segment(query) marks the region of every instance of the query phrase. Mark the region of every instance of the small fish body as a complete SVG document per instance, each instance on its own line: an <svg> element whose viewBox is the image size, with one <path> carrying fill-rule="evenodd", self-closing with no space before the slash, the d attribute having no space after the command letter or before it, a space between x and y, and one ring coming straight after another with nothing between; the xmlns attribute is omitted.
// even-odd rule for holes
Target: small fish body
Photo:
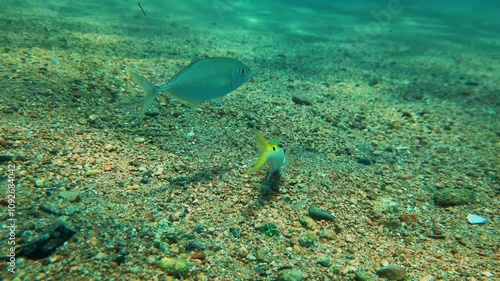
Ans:
<svg viewBox="0 0 500 281"><path fill-rule="evenodd" d="M221 97L235 90L247 81L251 75L251 70L245 65L236 59L215 57L195 60L179 72L169 81L165 84L158 86L149 81L145 78L134 72L130 72L133 81L146 90L146 92L139 115L141 119L154 101L160 91L166 91L172 96L181 100L188 102L193 106L197 106L204 101Z"/></svg>
<svg viewBox="0 0 500 281"><path fill-rule="evenodd" d="M268 175L267 180L268 181L273 173L277 171L284 177L287 177L282 169L286 162L285 152L284 148L280 145L278 141L274 140L268 143L265 139L258 131L254 130L253 133L257 143L262 153L259 155L258 159L254 165L253 170L257 170L263 166L266 162L268 164L271 170Z"/></svg>

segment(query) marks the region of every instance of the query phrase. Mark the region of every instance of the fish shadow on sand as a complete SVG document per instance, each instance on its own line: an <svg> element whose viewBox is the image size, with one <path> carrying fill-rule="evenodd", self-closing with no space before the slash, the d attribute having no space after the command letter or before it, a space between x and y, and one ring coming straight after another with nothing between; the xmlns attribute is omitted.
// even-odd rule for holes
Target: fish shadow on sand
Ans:
<svg viewBox="0 0 500 281"><path fill-rule="evenodd" d="M249 203L247 207L247 215L254 216L254 212L261 209L269 203L275 200L279 194L279 188L281 184L281 178L279 173L274 173L269 179L265 178L260 184L260 196L255 200Z"/></svg>
<svg viewBox="0 0 500 281"><path fill-rule="evenodd" d="M280 187L281 185L281 175L278 173L273 173L269 179L261 183L260 188L260 199L264 201L273 201L278 196Z"/></svg>

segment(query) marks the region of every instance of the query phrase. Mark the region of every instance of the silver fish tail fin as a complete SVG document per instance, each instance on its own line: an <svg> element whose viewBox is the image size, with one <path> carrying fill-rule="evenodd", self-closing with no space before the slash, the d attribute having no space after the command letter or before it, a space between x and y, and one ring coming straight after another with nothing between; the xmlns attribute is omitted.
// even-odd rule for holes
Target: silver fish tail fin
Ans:
<svg viewBox="0 0 500 281"><path fill-rule="evenodd" d="M146 94L144 97L140 112L138 117L141 119L145 116L144 115L150 107L154 101L160 90L159 89L160 87L154 84L145 78L134 72L129 72L131 76L133 81L143 88L146 92Z"/></svg>

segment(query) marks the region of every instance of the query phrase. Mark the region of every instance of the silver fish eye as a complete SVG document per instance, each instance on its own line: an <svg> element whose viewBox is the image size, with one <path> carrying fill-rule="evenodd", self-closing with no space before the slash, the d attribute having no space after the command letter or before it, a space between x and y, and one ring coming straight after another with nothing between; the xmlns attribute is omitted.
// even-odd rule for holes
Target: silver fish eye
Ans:
<svg viewBox="0 0 500 281"><path fill-rule="evenodd" d="M240 72L243 76L245 73L245 69L243 68L242 69L241 67Z"/></svg>

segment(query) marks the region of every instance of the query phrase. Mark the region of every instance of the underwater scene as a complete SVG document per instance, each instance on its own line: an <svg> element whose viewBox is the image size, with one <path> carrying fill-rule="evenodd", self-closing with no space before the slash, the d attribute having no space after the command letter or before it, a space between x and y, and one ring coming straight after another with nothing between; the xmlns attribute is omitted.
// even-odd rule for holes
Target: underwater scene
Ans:
<svg viewBox="0 0 500 281"><path fill-rule="evenodd" d="M442 1L382 0L324 1L288 0L145 0L133 1L3 0L0 16L0 280L184 280L203 281L398 280L415 281L452 280L500 280L500 1L479 0Z"/></svg>

